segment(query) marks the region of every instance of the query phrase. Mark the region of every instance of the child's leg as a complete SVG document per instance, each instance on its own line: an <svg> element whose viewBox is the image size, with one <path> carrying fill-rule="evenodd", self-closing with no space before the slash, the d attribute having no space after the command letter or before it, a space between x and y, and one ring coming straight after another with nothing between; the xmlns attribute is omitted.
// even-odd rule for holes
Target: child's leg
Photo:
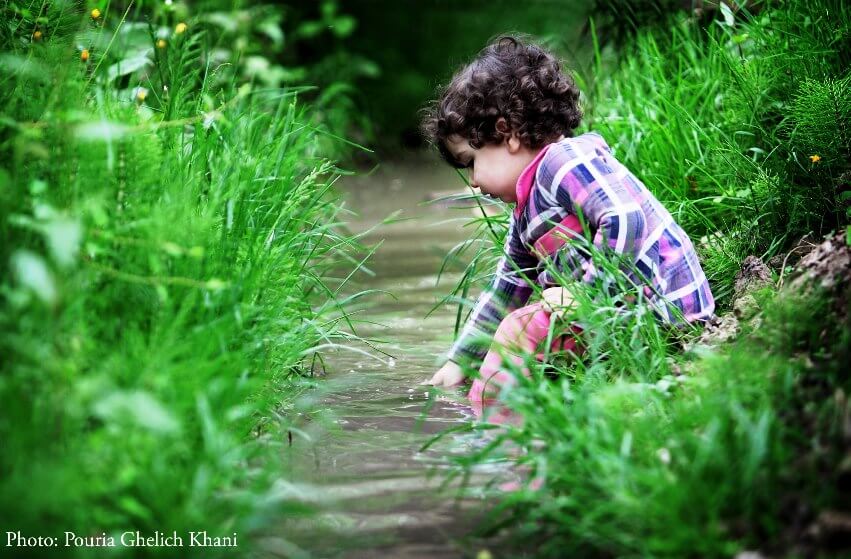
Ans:
<svg viewBox="0 0 851 559"><path fill-rule="evenodd" d="M516 365L522 365L524 360L523 356L529 353L536 354L541 343L547 339L550 326L550 316L539 302L514 311L504 318L497 329L492 346L485 357L480 372L480 377L474 380L469 395L471 401L480 402L487 397L493 397L498 394L502 386L513 381L512 374L503 368L503 360L501 352L505 352L510 360ZM575 342L571 336L564 336L553 340L552 350L575 350ZM522 367L523 374L530 376L528 368Z"/></svg>

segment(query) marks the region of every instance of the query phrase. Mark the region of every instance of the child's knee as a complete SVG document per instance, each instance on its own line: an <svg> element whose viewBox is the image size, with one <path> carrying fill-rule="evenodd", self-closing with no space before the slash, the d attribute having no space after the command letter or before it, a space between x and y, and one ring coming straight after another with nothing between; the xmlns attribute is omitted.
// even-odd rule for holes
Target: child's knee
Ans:
<svg viewBox="0 0 851 559"><path fill-rule="evenodd" d="M541 303L536 303L515 310L507 315L501 322L494 336L494 340L503 344L510 343L519 345L524 348L527 344L528 332L530 325L541 319L540 313L544 313Z"/></svg>

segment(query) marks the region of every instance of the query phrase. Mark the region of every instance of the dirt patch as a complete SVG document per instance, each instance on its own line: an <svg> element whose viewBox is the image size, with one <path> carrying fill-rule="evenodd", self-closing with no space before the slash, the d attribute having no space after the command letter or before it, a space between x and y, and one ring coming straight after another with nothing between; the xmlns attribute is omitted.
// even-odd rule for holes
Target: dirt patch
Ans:
<svg viewBox="0 0 851 559"><path fill-rule="evenodd" d="M830 310L835 313L838 320L847 323L851 313L851 253L851 247L846 242L844 231L828 237L799 261L788 284L782 286L783 291L791 294L806 293L813 289L820 289L824 291L824 296L828 302Z"/></svg>
<svg viewBox="0 0 851 559"><path fill-rule="evenodd" d="M769 286L773 286L773 282L770 269L762 260L755 256L751 255L744 260L739 271L736 275L734 281L734 299L739 298L748 293Z"/></svg>
<svg viewBox="0 0 851 559"><path fill-rule="evenodd" d="M800 260L808 255L818 244L817 240L812 235L807 234L797 241L787 252L776 255L769 260L767 264L772 270L781 275L781 279L788 267L794 267Z"/></svg>
<svg viewBox="0 0 851 559"><path fill-rule="evenodd" d="M783 498L788 502L783 520L786 531L777 543L777 549L794 550L794 554L804 557L831 556L848 556L851 549L851 406L846 395L847 383L838 372L836 365L847 361L847 349L842 349L842 329L847 332L851 297L851 251L843 231L827 237L809 249L785 280L781 276L779 297L793 297L813 293L825 305L823 329L806 354L797 356L810 364L797 382L797 396L783 412L789 415L786 421L799 427L801 440L808 441L794 461L796 469L814 472L832 491L832 497L823 503L824 496L797 493L793 490ZM816 410L832 409L830 427Z"/></svg>
<svg viewBox="0 0 851 559"><path fill-rule="evenodd" d="M731 312L714 317L709 321L701 335L692 343L685 346L688 351L700 346L713 346L731 341L741 333L741 321L749 321L752 327L757 328L760 322L758 301L754 294L761 289L774 287L772 268L779 274L780 298L785 294L798 295L809 292L815 288L824 289L832 307L842 321L848 318L849 296L851 281L851 248L845 242L844 232L838 232L817 243L808 235L799 240L788 252L774 257L766 265L757 256L748 256L743 262L740 270L735 277ZM791 273L785 273L789 266L795 266Z"/></svg>
<svg viewBox="0 0 851 559"><path fill-rule="evenodd" d="M761 289L774 286L771 271L757 256L748 256L743 262L741 268L734 278L734 293L732 301L732 312L716 316L709 321L698 339L691 344L687 344L686 349L691 350L701 346L709 347L731 341L739 335L741 330L740 325L741 320L755 319L759 308L754 293Z"/></svg>
<svg viewBox="0 0 851 559"><path fill-rule="evenodd" d="M787 288L797 291L814 287L820 287L825 289L829 292L837 292L839 287L847 286L851 281L851 248L845 243L844 232L839 232L828 237L821 243L816 246L804 257L797 264L795 273Z"/></svg>

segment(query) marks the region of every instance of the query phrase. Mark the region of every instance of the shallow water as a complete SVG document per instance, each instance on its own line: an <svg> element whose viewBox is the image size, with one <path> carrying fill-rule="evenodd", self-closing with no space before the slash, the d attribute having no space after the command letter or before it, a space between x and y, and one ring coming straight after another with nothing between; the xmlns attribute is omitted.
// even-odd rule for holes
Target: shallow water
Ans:
<svg viewBox="0 0 851 559"><path fill-rule="evenodd" d="M476 434L450 434L422 453L419 449L439 432L471 422L472 414L461 393L437 399L419 384L437 369L439 356L450 347L456 309L443 307L425 317L460 277L460 265L448 271L437 286L437 274L444 256L455 244L471 235L462 223L473 214L473 208L448 208L446 203L424 205L425 200L464 189L456 173L425 157L387 164L369 176L344 177L340 184L349 208L359 214L349 221L352 231L365 231L398 209L403 221L381 226L363 239L367 244L382 243L368 265L375 275L360 274L346 290L381 289L394 295L373 295L361 313L357 333L362 337L387 341L376 345L390 356L369 356L350 350L323 351L327 376L317 394L301 406L310 419L299 424L300 433L285 450L293 490L318 508L320 513L288 524L282 537L316 557L463 557L486 544L479 542L467 549L457 540L470 534L484 505L476 490L488 481L516 479L505 463L498 463L475 474L463 500L450 489L440 491L451 453L466 453L483 442ZM279 539L269 538L263 546L271 555L292 556L294 551Z"/></svg>

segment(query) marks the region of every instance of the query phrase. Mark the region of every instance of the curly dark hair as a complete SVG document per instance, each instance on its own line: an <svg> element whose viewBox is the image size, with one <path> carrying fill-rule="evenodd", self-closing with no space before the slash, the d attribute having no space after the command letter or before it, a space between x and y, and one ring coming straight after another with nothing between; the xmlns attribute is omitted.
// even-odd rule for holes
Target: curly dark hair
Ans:
<svg viewBox="0 0 851 559"><path fill-rule="evenodd" d="M500 144L511 132L516 132L523 145L532 149L540 148L561 135L571 136L580 123L582 115L578 102L580 93L572 78L562 72L558 59L548 51L534 44L524 44L520 37L502 36L484 48L472 62L459 70L446 87L439 90L439 99L423 110L421 130L427 140L436 145L442 157L451 165L458 168L464 167L453 158L444 142L451 136L456 135L468 140L471 147L478 149L487 144ZM509 124L507 129L497 130L497 121L501 116Z"/></svg>

